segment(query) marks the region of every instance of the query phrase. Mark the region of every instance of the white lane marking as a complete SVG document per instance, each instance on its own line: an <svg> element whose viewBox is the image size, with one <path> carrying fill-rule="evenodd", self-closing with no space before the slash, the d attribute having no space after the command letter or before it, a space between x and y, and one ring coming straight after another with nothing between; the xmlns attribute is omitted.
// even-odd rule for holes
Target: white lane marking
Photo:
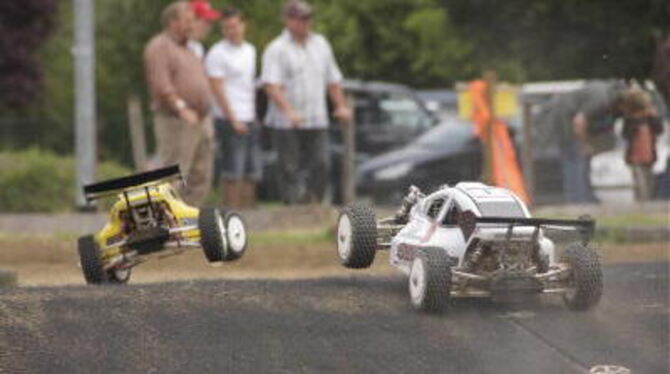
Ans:
<svg viewBox="0 0 670 374"><path fill-rule="evenodd" d="M589 372L591 374L631 374L631 370L621 366L613 365L598 365L591 368Z"/></svg>

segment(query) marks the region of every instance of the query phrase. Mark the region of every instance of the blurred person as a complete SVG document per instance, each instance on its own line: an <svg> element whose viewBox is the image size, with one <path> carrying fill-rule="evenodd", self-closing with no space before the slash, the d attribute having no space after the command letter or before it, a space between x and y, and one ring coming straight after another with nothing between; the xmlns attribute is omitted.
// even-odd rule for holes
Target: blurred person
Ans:
<svg viewBox="0 0 670 374"><path fill-rule="evenodd" d="M326 96L327 91L334 105L334 117L341 123L348 123L352 116L344 96L341 84L342 74L334 57L332 49L325 37L312 31L313 8L307 2L300 0L289 0L284 5L282 13L285 30L269 44L263 55L262 80L269 98L269 105L266 122L272 130L273 143L278 152L279 162L278 180L281 197L285 203L322 202L329 183L330 163L328 127L329 121Z"/></svg>
<svg viewBox="0 0 670 374"><path fill-rule="evenodd" d="M182 196L188 204L200 206L208 193L211 183L213 151L213 127L210 115L211 102L208 82L202 62L186 45L192 32L192 25L195 16L192 9L186 1L178 1L167 6L162 13L161 18L163 30L149 41L144 51L145 74L152 101L152 107L158 155L163 165L179 164L186 182L181 191Z"/></svg>
<svg viewBox="0 0 670 374"><path fill-rule="evenodd" d="M670 119L670 33L668 33L664 39L659 41L654 58L654 62L651 75L657 88L664 98L665 108L665 113L658 113L665 115L665 118ZM666 161L666 167L657 180L657 188L654 195L659 198L670 199L670 154Z"/></svg>
<svg viewBox="0 0 670 374"><path fill-rule="evenodd" d="M663 125L655 109L650 95L642 89L632 89L623 95L622 106L624 117L623 135L627 142L625 158L631 169L635 185L635 196L638 201L647 201L653 196L654 188L654 178L652 167L656 160L656 137L662 133Z"/></svg>
<svg viewBox="0 0 670 374"><path fill-rule="evenodd" d="M561 158L563 189L566 203L598 203L590 182L591 159L594 154L604 151L614 143L608 144L610 140L614 140L613 126L614 118L620 115L619 107L622 93L625 87L618 82L610 81L596 81L588 83L579 90L555 96L550 103L550 121L561 150Z"/></svg>
<svg viewBox="0 0 670 374"><path fill-rule="evenodd" d="M221 29L224 38L212 46L205 59L205 64L214 100L215 128L221 155L221 175L223 187L223 200L225 204L234 207L254 206L256 183L261 179L260 126L256 119L255 96L256 48L245 40L246 24L241 12L233 7L224 8Z"/></svg>
<svg viewBox="0 0 670 374"><path fill-rule="evenodd" d="M195 19L193 23L192 30L187 46L202 60L205 55L205 48L202 43L203 40L207 38L211 30L213 23L221 17L220 12L212 8L210 3L204 0L191 0L189 4L195 15Z"/></svg>
<svg viewBox="0 0 670 374"><path fill-rule="evenodd" d="M667 107L670 107L670 32L665 38L665 39L658 43L652 70L651 75L657 88L664 98ZM670 116L670 112L665 114Z"/></svg>

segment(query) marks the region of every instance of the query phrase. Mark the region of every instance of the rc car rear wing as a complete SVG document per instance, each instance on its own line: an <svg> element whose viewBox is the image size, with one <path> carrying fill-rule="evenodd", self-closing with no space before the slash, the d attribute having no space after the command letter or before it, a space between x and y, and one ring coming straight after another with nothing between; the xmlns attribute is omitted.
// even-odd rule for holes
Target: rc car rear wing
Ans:
<svg viewBox="0 0 670 374"><path fill-rule="evenodd" d="M532 218L514 217L477 217L473 212L465 212L461 214L459 225L466 237L469 237L478 224L497 224L507 226L508 237L511 237L514 227L535 227L537 232L541 228L547 228L563 230L575 230L580 236L585 245L593 238L595 231L595 220L588 216L581 217L575 220L563 219Z"/></svg>
<svg viewBox="0 0 670 374"><path fill-rule="evenodd" d="M83 190L85 198L89 202L109 196L116 195L120 193L140 186L145 187L171 181L177 179L183 179L178 165L167 167L151 171L114 179L112 179L84 186Z"/></svg>

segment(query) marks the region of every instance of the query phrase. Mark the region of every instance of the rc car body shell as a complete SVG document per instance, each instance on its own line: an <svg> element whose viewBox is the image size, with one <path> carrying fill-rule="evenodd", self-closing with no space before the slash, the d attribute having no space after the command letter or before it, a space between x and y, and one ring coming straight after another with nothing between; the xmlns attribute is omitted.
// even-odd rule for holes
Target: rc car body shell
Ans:
<svg viewBox="0 0 670 374"><path fill-rule="evenodd" d="M123 215L128 214L129 208L148 204L147 191L151 200L154 204L167 204L175 219L178 226L188 228L179 234L185 241L196 242L200 240L200 233L197 227L197 222L199 214L199 209L190 206L180 199L173 186L169 183L164 183L156 185L149 184L141 185L126 192L127 201L123 193L117 195L117 200L109 211L109 219L105 226L95 235L96 241L101 249L102 259L108 260L120 254L122 246L118 245L128 236L124 231L124 223Z"/></svg>
<svg viewBox="0 0 670 374"><path fill-rule="evenodd" d="M452 208L460 212L470 211L479 217L484 216L483 209L498 210L500 215L511 214L517 217L530 218L531 216L527 207L520 199L507 189L488 186L481 183L466 182L452 187L446 186L423 198L411 209L408 222L391 241L390 252L390 263L405 273L409 274L414 254L419 247L436 247L444 249L457 266L463 266L465 251L473 240L506 240L507 229L498 225L479 225L469 238L465 238L462 229L454 222L445 222L448 214ZM548 256L552 264L556 261L554 243L543 235L540 229L539 241L541 254ZM530 240L534 232L534 227L519 227L514 229L512 239L521 240ZM440 209L431 215L431 211L437 204L441 205Z"/></svg>

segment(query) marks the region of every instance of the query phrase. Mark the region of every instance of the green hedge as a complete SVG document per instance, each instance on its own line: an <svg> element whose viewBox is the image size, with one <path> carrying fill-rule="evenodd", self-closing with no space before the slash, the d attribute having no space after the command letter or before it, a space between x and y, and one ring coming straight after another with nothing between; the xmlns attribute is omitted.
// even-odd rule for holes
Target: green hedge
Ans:
<svg viewBox="0 0 670 374"><path fill-rule="evenodd" d="M13 152L0 152L0 212L59 212L72 210L74 204L75 184L75 163L73 158L60 156L53 153L33 148L28 150ZM98 179L112 178L129 174L130 170L112 162L103 162L98 165Z"/></svg>

